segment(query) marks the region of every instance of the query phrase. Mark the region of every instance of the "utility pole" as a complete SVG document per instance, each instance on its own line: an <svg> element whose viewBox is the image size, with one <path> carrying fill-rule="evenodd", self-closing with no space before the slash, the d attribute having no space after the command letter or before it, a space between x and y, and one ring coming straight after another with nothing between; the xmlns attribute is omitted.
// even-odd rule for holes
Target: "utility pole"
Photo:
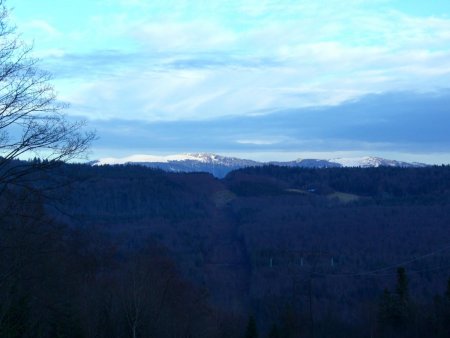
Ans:
<svg viewBox="0 0 450 338"><path fill-rule="evenodd" d="M335 264L334 256L328 252L298 250L277 250L264 253L269 260L268 264L270 268L274 268L274 258L278 258L279 262L291 265L292 261L296 267L295 269L291 270L293 277L293 295L295 301L296 297L297 289L295 285L295 277L304 272L307 272L307 288L308 310L310 329L311 338L315 338L315 330L314 307L313 301L314 291L314 278L317 277L316 271L319 265L323 267L328 266L333 268Z"/></svg>
<svg viewBox="0 0 450 338"><path fill-rule="evenodd" d="M313 276L314 275L310 274L309 283L309 307L309 315L310 323L311 337L314 338L315 338L314 329L314 324L313 305L313 296L312 298L313 292Z"/></svg>

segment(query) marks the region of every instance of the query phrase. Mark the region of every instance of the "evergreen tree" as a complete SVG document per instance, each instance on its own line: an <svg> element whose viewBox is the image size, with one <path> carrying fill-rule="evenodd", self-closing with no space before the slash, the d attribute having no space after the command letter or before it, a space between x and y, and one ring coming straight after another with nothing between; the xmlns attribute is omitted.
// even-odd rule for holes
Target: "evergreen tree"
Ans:
<svg viewBox="0 0 450 338"><path fill-rule="evenodd" d="M445 300L450 303L450 277L447 282L447 286L446 291L444 297L445 295Z"/></svg>
<svg viewBox="0 0 450 338"><path fill-rule="evenodd" d="M408 285L408 279L404 267L397 268L397 282L394 294L390 293L388 289L385 289L382 296L379 304L378 319L381 331L386 335L390 332L398 336L407 329L411 318L411 308Z"/></svg>
<svg viewBox="0 0 450 338"><path fill-rule="evenodd" d="M253 316L250 316L249 319L247 326L245 337L246 338L258 338L258 333L257 329L256 322Z"/></svg>
<svg viewBox="0 0 450 338"><path fill-rule="evenodd" d="M280 336L289 338L298 335L301 329L300 323L303 320L299 318L299 315L294 308L292 304L288 304L284 310L281 316L281 321Z"/></svg>
<svg viewBox="0 0 450 338"><path fill-rule="evenodd" d="M15 299L6 312L0 323L0 337L15 338L23 337L27 331L28 327L29 311L29 302L27 297L21 296L17 299Z"/></svg>
<svg viewBox="0 0 450 338"><path fill-rule="evenodd" d="M269 338L279 338L281 337L280 332L276 324L274 324L271 329L269 333Z"/></svg>
<svg viewBox="0 0 450 338"><path fill-rule="evenodd" d="M400 301L403 303L408 303L409 301L408 280L407 278L405 269L403 267L399 267L397 270L397 281L396 292L398 296Z"/></svg>
<svg viewBox="0 0 450 338"><path fill-rule="evenodd" d="M398 328L403 328L406 326L411 314L411 309L409 295L408 285L408 281L405 270L402 266L397 269L397 276L396 295L394 313L394 325Z"/></svg>
<svg viewBox="0 0 450 338"><path fill-rule="evenodd" d="M391 293L390 292L387 288L385 288L382 296L379 303L378 314L378 321L380 325L381 328L384 329L392 325L393 302L393 298Z"/></svg>
<svg viewBox="0 0 450 338"><path fill-rule="evenodd" d="M442 324L443 336L450 336L450 278L447 283L447 287L444 296L442 307L442 316L441 321L442 319Z"/></svg>

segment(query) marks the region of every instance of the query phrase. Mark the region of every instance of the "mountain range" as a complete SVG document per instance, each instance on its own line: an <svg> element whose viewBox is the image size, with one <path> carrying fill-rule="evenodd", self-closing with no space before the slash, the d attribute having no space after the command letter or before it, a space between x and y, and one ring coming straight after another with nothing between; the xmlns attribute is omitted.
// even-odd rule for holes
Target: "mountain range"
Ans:
<svg viewBox="0 0 450 338"><path fill-rule="evenodd" d="M368 156L364 157L325 159L299 159L291 161L275 161L263 162L233 157L228 157L210 153L190 153L164 156L144 155L134 155L122 158L103 158L92 162L93 165L140 165L153 168L157 168L171 172L208 172L219 178L225 177L231 171L236 170L241 168L268 165L272 165L293 167L316 168L349 167L360 167L364 168L385 166L390 167L424 167L428 165L415 162L406 162L375 157Z"/></svg>

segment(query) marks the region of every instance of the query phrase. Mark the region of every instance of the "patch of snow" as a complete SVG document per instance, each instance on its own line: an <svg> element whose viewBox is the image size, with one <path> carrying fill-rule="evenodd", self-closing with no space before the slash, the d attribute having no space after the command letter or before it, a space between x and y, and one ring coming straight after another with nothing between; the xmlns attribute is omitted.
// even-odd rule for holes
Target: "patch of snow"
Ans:
<svg viewBox="0 0 450 338"><path fill-rule="evenodd" d="M330 159L329 162L337 163L345 167L378 167L382 166L399 167L409 167L414 165L409 163L394 160L390 160L377 157L373 157L365 156L367 157L344 158L340 158Z"/></svg>
<svg viewBox="0 0 450 338"><path fill-rule="evenodd" d="M330 159L329 161L334 163L338 163L344 167L355 167L376 166L376 167L380 165L380 162L378 158L372 157L356 157L352 158L340 158Z"/></svg>
<svg viewBox="0 0 450 338"><path fill-rule="evenodd" d="M174 161L183 161L190 160L204 162L208 162L207 156L204 156L204 154L182 154L162 156L148 155L139 154L137 155L133 155L126 157L120 158L116 158L112 157L99 159L94 165L114 165L132 163L168 163Z"/></svg>
<svg viewBox="0 0 450 338"><path fill-rule="evenodd" d="M215 168L219 167L233 169L262 165L265 163L250 160L228 157L210 153L188 153L182 154L162 156L148 155L136 155L120 158L109 157L100 159L92 164L95 165L110 165L133 164L139 164L152 167L157 167L165 170L178 171L201 171L214 172ZM389 160L377 157L365 156L367 157L341 158L336 158L328 160L308 159L299 159L289 162L266 162L266 164L271 164L283 166L322 167L331 167L335 166L350 167L360 167L364 168L385 166L396 167L401 167L426 166L425 164L415 163L410 163L393 160Z"/></svg>

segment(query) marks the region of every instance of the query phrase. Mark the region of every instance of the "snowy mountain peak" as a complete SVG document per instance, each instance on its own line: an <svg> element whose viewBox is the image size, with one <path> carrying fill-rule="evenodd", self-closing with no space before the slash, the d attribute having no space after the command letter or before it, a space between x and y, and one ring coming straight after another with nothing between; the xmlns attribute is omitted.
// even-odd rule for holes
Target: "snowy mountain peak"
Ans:
<svg viewBox="0 0 450 338"><path fill-rule="evenodd" d="M210 153L188 153L184 154L160 156L148 155L134 155L122 158L103 158L93 163L93 165L106 165L135 164L151 167L173 172L208 172L218 177L224 177L229 171L247 167L269 164L281 166L313 168L348 167L360 167L364 168L385 166L396 167L422 167L427 165L419 163L410 163L393 160L389 160L377 157L337 158L328 160L320 159L298 159L293 161L283 162L260 162L232 157L228 157Z"/></svg>
<svg viewBox="0 0 450 338"><path fill-rule="evenodd" d="M177 172L208 172L218 177L223 177L229 172L236 169L253 166L262 165L262 163L250 160L241 159L233 157L227 157L211 153L188 153L184 154L162 156L146 155L134 155L122 158L103 158L93 163L93 165L111 165L138 164L144 166L161 169L166 171Z"/></svg>
<svg viewBox="0 0 450 338"><path fill-rule="evenodd" d="M231 161L241 161L243 160L237 158L231 157L227 157L212 153L189 153L184 155L190 158L188 159L193 159L206 163L211 163L216 162L223 163L221 162L227 163Z"/></svg>
<svg viewBox="0 0 450 338"><path fill-rule="evenodd" d="M94 165L112 165L132 163L166 163L174 161L199 160L199 157L194 154L183 154L162 156L148 155L141 154L133 155L126 157L120 158L116 158L112 157L99 159Z"/></svg>
<svg viewBox="0 0 450 338"><path fill-rule="evenodd" d="M330 162L339 164L344 167L360 167L364 168L373 167L387 166L392 167L403 167L424 166L422 165L399 161L384 159L385 158L365 156L367 157L343 158L338 158L327 160Z"/></svg>
<svg viewBox="0 0 450 338"><path fill-rule="evenodd" d="M249 160L245 160L237 158L231 157L227 157L211 153L184 153L186 154L167 155L163 156L147 155L139 154L121 158L115 158L113 157L100 159L93 164L96 165L110 165L125 164L134 163L138 164L151 163L169 163L173 162L194 161L202 163L212 163L227 164L247 162L256 162Z"/></svg>

